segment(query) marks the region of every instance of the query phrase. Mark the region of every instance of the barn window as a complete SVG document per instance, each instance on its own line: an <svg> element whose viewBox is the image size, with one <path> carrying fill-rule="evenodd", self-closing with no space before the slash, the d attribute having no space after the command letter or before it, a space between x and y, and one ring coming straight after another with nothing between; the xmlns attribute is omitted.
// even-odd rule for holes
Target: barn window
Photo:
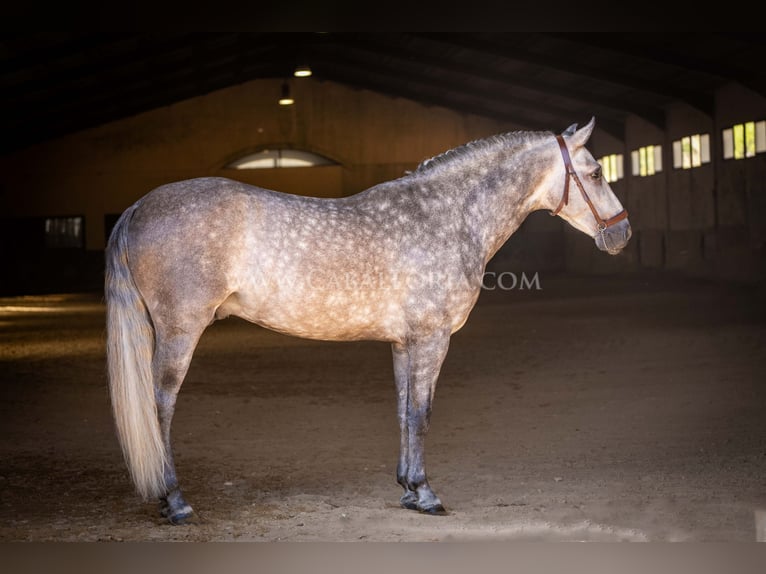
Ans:
<svg viewBox="0 0 766 574"><path fill-rule="evenodd" d="M650 176L662 171L662 152L661 145L647 145L639 148L631 152L632 168L632 175L641 177Z"/></svg>
<svg viewBox="0 0 766 574"><path fill-rule="evenodd" d="M687 136L673 142L673 167L676 169L690 169L710 162L710 139L709 134L696 134Z"/></svg>
<svg viewBox="0 0 766 574"><path fill-rule="evenodd" d="M757 154L766 152L766 121L751 121L740 124L736 124L722 131L723 159L743 159L753 157Z"/></svg>
<svg viewBox="0 0 766 574"><path fill-rule="evenodd" d="M76 217L51 217L45 219L45 246L49 248L84 248L84 218L80 216Z"/></svg>
<svg viewBox="0 0 766 574"><path fill-rule="evenodd" d="M328 158L315 153L303 150L293 149L265 149L256 153L250 154L231 162L227 167L233 169L263 169L286 168L307 167L323 165L333 165L336 163Z"/></svg>
<svg viewBox="0 0 766 574"><path fill-rule="evenodd" d="M611 183L623 178L624 176L623 154L611 154L601 157L599 160L600 165L601 163L603 175L607 182Z"/></svg>

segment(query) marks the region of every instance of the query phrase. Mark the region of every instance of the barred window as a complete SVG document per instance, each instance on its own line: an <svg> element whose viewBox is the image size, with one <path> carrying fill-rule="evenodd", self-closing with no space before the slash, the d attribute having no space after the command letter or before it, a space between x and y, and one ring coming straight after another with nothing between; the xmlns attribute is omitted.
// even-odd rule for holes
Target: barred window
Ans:
<svg viewBox="0 0 766 574"><path fill-rule="evenodd" d="M622 154L611 154L603 156L599 160L599 162L602 167L602 172L605 179L608 183L612 183L624 177L624 163Z"/></svg>
<svg viewBox="0 0 766 574"><path fill-rule="evenodd" d="M751 121L738 124L736 124L722 131L723 159L733 159L738 160L753 157L758 154L766 152L766 121Z"/></svg>
<svg viewBox="0 0 766 574"><path fill-rule="evenodd" d="M45 246L49 248L80 248L84 247L84 218L81 216L73 217L50 217L45 219Z"/></svg>
<svg viewBox="0 0 766 574"><path fill-rule="evenodd" d="M661 145L647 145L639 148L631 152L632 168L632 175L643 177L650 176L662 171L662 150Z"/></svg>
<svg viewBox="0 0 766 574"><path fill-rule="evenodd" d="M673 167L676 169L690 169L711 162L710 151L710 138L709 134L695 134L687 136L673 142Z"/></svg>

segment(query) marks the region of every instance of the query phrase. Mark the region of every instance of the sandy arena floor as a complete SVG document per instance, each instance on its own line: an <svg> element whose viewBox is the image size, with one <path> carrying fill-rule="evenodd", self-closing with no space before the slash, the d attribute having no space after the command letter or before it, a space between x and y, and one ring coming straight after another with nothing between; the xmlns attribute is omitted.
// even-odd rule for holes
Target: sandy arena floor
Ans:
<svg viewBox="0 0 766 574"><path fill-rule="evenodd" d="M203 520L200 524L173 528L159 518L156 503L144 503L133 494L112 428L105 379L103 339L104 309L99 294L0 298L0 541L393 541L506 540L755 541L757 509L766 508L766 296L760 289L655 277L590 278L540 275L541 291L485 291L464 329L455 335L438 386L427 447L430 482L451 514L435 518L399 508L395 474L398 440L390 349L382 343L325 343L285 337L233 318L212 325L203 337L181 394L173 429L180 484Z"/></svg>

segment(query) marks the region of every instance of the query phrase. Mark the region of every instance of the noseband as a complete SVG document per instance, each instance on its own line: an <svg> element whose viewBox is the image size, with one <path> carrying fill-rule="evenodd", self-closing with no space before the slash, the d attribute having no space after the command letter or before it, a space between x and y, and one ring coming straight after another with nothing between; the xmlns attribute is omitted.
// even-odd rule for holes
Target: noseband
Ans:
<svg viewBox="0 0 766 574"><path fill-rule="evenodd" d="M588 195L572 164L571 159L565 141L561 135L557 135L556 138L558 142L566 169L564 192L561 200L558 206L551 214L553 216L557 215L568 203L569 195L569 182L571 177L575 182L598 224L598 230L601 234L609 227L628 217L628 213L624 209L616 215L608 219L603 219L598 212Z"/></svg>

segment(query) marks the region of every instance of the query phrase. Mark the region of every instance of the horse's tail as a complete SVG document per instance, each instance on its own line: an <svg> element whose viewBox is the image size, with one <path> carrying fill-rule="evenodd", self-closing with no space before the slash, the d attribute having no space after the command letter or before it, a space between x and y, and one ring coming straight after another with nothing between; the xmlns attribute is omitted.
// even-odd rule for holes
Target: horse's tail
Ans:
<svg viewBox="0 0 766 574"><path fill-rule="evenodd" d="M135 205L124 212L114 227L106 249L105 287L107 336L106 349L110 395L118 438L137 492L145 499L166 494L166 487L163 470L167 458L159 424L152 371L152 361L154 350L154 330L149 313L133 279L128 263L128 225L134 211Z"/></svg>

